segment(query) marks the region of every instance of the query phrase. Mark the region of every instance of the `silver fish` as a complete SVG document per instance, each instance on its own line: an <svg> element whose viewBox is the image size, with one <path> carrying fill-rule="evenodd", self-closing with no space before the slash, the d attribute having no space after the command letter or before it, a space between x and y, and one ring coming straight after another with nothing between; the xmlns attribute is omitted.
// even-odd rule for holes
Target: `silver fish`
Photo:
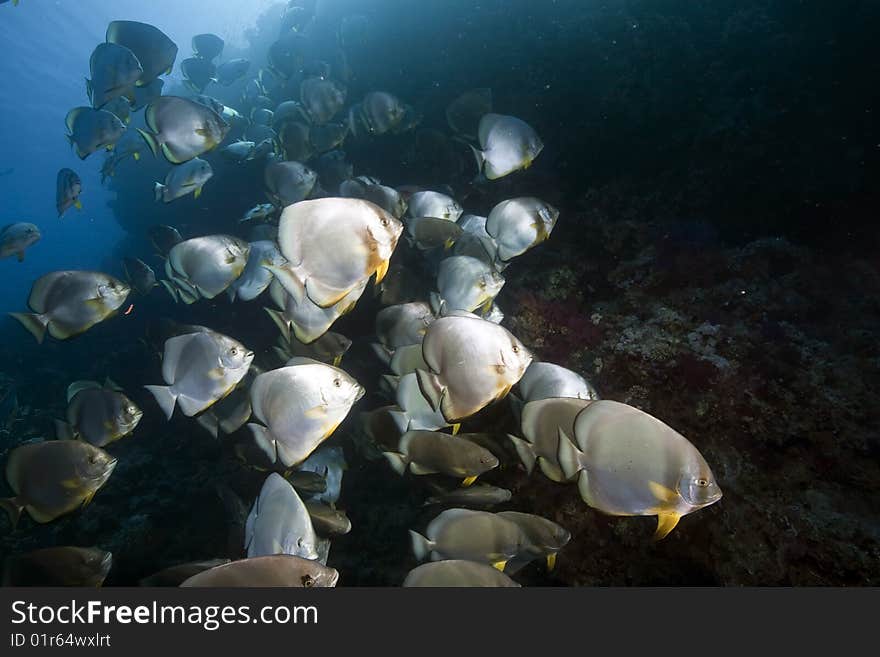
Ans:
<svg viewBox="0 0 880 657"><path fill-rule="evenodd" d="M504 285L506 280L497 272L481 260L467 256L451 256L441 261L438 269L437 284L439 299L435 304L435 311L461 310L471 312L478 309L487 310Z"/></svg>
<svg viewBox="0 0 880 657"><path fill-rule="evenodd" d="M180 70L184 77L186 83L196 94L201 94L208 85L215 80L216 71L216 67L210 60L196 57L183 60L180 64Z"/></svg>
<svg viewBox="0 0 880 657"><path fill-rule="evenodd" d="M492 453L480 446L466 439L435 431L413 430L405 433L400 439L398 452L385 452L386 458L398 474L403 475L408 467L413 475L424 475L438 473L464 479L462 485L466 487L471 485L480 475L498 466L500 461Z"/></svg>
<svg viewBox="0 0 880 657"><path fill-rule="evenodd" d="M527 538L527 545L523 551L516 556L516 561L525 562L538 558L547 560L548 569L552 570L555 565L557 553L571 540L571 533L560 525L548 519L532 514L513 511L503 511L496 514L517 524L523 532Z"/></svg>
<svg viewBox="0 0 880 657"><path fill-rule="evenodd" d="M298 466L298 473L313 472L322 476L325 482L324 490L320 491L310 499L329 505L334 505L340 497L343 474L348 467L341 447L324 445L315 450L309 457Z"/></svg>
<svg viewBox="0 0 880 657"><path fill-rule="evenodd" d="M145 120L148 130L137 129L156 157L159 152L172 164L181 164L213 149L223 141L230 128L229 124L213 110L206 106L191 100L175 96L162 96L148 105L145 111Z"/></svg>
<svg viewBox="0 0 880 657"><path fill-rule="evenodd" d="M501 202L492 209L486 223L486 230L497 245L497 256L499 260L506 262L546 240L554 228L560 212L552 205L533 197L520 197Z"/></svg>
<svg viewBox="0 0 880 657"><path fill-rule="evenodd" d="M377 205L399 220L407 210L407 204L400 193L393 188L379 184L371 184L364 187L362 198Z"/></svg>
<svg viewBox="0 0 880 657"><path fill-rule="evenodd" d="M584 400L594 400L599 399L599 395L593 386L579 374L561 366L552 363L535 361L528 368L518 384L520 395L524 402L528 402L557 397L569 397Z"/></svg>
<svg viewBox="0 0 880 657"><path fill-rule="evenodd" d="M520 119L512 116L490 113L484 115L480 120L478 134L481 150L471 147L477 162L478 171L482 172L488 180L495 180L516 171L528 168L543 149L543 143L533 128Z"/></svg>
<svg viewBox="0 0 880 657"><path fill-rule="evenodd" d="M244 271L249 255L250 247L248 243L237 237L226 235L208 235L183 241L174 246L169 252L166 262L166 275L183 291L209 299L213 298L227 289Z"/></svg>
<svg viewBox="0 0 880 657"><path fill-rule="evenodd" d="M16 255L18 261L21 262L25 259L25 250L36 243L41 239L41 234L37 226L31 223L26 223L22 222L3 226L0 230L0 258L4 258Z"/></svg>
<svg viewBox="0 0 880 657"><path fill-rule="evenodd" d="M361 118L367 129L371 133L379 135L386 133L398 125L405 116L406 110L402 102L395 96L387 92L376 91L368 93L360 104ZM350 126L353 134L357 133L356 126Z"/></svg>
<svg viewBox="0 0 880 657"><path fill-rule="evenodd" d="M286 262L282 256L276 243L272 241L265 240L250 242L250 249L247 264L241 275L226 289L231 300L239 299L243 301L249 301L254 299L267 289L273 278L273 274L265 267L266 263L275 266L281 266Z"/></svg>
<svg viewBox="0 0 880 657"><path fill-rule="evenodd" d="M98 447L103 447L130 434L137 426L143 415L143 411L122 392L112 388L102 387L99 383L88 381L81 381L71 384L68 389L68 406L66 416L66 422L56 421L56 430L58 439L71 439L80 438Z"/></svg>
<svg viewBox="0 0 880 657"><path fill-rule="evenodd" d="M4 566L3 586L71 586L96 588L102 585L112 566L112 554L99 548L91 547L60 546L40 549L20 555L7 557Z"/></svg>
<svg viewBox="0 0 880 657"><path fill-rule="evenodd" d="M402 587L454 587L458 588L471 587L521 587L513 580L509 576L487 564L478 562L459 559L449 559L422 564L411 570L402 583Z"/></svg>
<svg viewBox="0 0 880 657"><path fill-rule="evenodd" d="M434 494L426 500L425 505L438 504L470 508L476 507L481 508L489 507L509 501L512 497L512 492L506 489L484 484L478 484L465 488L458 488L448 491L436 486L432 487Z"/></svg>
<svg viewBox="0 0 880 657"><path fill-rule="evenodd" d="M472 315L468 316L454 314L435 320L428 328L423 341L423 355L431 371L417 370L419 386L432 408L440 410L447 421L453 423L476 413L493 401L501 399L522 376L532 359L532 355L520 341L503 327Z"/></svg>
<svg viewBox="0 0 880 657"><path fill-rule="evenodd" d="M252 221L256 222L268 220L275 212L275 207L271 204L260 204L250 209L239 221L242 223Z"/></svg>
<svg viewBox="0 0 880 657"><path fill-rule="evenodd" d="M82 204L79 198L82 192L82 183L80 177L72 170L68 168L63 168L57 173L56 184L56 208L60 218L71 207L75 207L80 211L82 208Z"/></svg>
<svg viewBox="0 0 880 657"><path fill-rule="evenodd" d="M195 55L203 59L212 60L217 58L222 54L225 44L224 40L215 34L206 33L193 36L191 41L192 49Z"/></svg>
<svg viewBox="0 0 880 657"><path fill-rule="evenodd" d="M352 310L366 288L367 280L361 282L336 304L323 308L305 296L300 302L287 292L276 278L270 285L270 294L281 311L266 309L272 319L281 331L286 340L291 341L291 329L296 339L305 344L312 344L327 332L338 318Z"/></svg>
<svg viewBox="0 0 880 657"><path fill-rule="evenodd" d="M271 473L265 481L247 519L245 531L245 547L248 558L278 554L289 554L308 559L317 559L317 538L306 506L291 485L279 473Z"/></svg>
<svg viewBox="0 0 880 657"><path fill-rule="evenodd" d="M86 83L88 96L93 107L99 109L114 99L124 96L131 102L135 101L134 88L144 72L139 61L131 50L123 46L112 43L101 43L95 49L90 58L90 69L91 79L87 79Z"/></svg>
<svg viewBox="0 0 880 657"><path fill-rule="evenodd" d="M317 181L317 174L307 166L299 162L294 161L272 162L265 167L264 180L271 200L276 200L281 207L286 207L304 200L312 191Z"/></svg>
<svg viewBox="0 0 880 657"><path fill-rule="evenodd" d="M456 200L447 195L433 191L419 191L410 196L408 202L408 214L413 217L433 217L447 220L453 222L457 221L464 211Z"/></svg>
<svg viewBox="0 0 880 657"><path fill-rule="evenodd" d="M574 444L565 435L560 435L558 459L566 479L578 476L578 487L582 497L589 506L606 513L625 516L656 515L659 523L653 539L660 540L672 531L681 517L717 502L722 496L722 492L710 468L696 447L682 435L658 419L629 405L609 400L596 400L579 413L574 424Z"/></svg>
<svg viewBox="0 0 880 657"><path fill-rule="evenodd" d="M346 97L346 89L342 84L334 80L312 77L303 80L300 89L301 103L314 124L322 124L328 122L343 107Z"/></svg>
<svg viewBox="0 0 880 657"><path fill-rule="evenodd" d="M126 47L134 54L142 68L142 73L137 83L140 87L148 85L161 75L171 73L178 49L172 40L159 29L148 24L132 21L116 20L107 25L106 42Z"/></svg>
<svg viewBox="0 0 880 657"><path fill-rule="evenodd" d="M175 405L179 403L183 413L191 417L203 411L232 391L247 373L255 354L239 342L229 337L213 331L202 331L169 338L165 343L162 364L162 375L167 386L149 385L145 386L153 395L168 419L172 416Z"/></svg>
<svg viewBox="0 0 880 657"><path fill-rule="evenodd" d="M9 313L17 320L41 343L47 330L52 337L62 340L81 334L96 324L115 314L130 292L130 287L114 277L99 272L68 270L52 272L41 277L31 287L28 304L33 313Z"/></svg>
<svg viewBox="0 0 880 657"><path fill-rule="evenodd" d="M438 561L445 559L465 559L493 565L502 572L507 561L523 551L528 545L528 539L517 524L496 514L490 512L453 508L444 511L431 521L427 528L426 537L410 530L413 551L417 560L422 561L430 555L431 560Z"/></svg>
<svg viewBox="0 0 880 657"><path fill-rule="evenodd" d="M223 588L236 587L294 587L298 588L319 587L334 587L338 580L339 572L316 561L290 555L272 555L238 560L200 572L181 583L180 587L219 587Z"/></svg>
<svg viewBox="0 0 880 657"><path fill-rule="evenodd" d="M133 258L123 258L123 266L125 271L126 277L135 291L142 295L148 295L158 284L155 273L151 267L139 259Z"/></svg>
<svg viewBox="0 0 880 657"><path fill-rule="evenodd" d="M427 250L441 248L449 249L457 242L464 231L454 222L434 217L428 217L416 216L406 220L407 233L410 243L420 250Z"/></svg>
<svg viewBox="0 0 880 657"><path fill-rule="evenodd" d="M23 509L37 522L46 523L86 505L107 481L115 468L117 460L103 450L84 441L55 440L29 443L13 448L6 461L6 478L14 494L11 498L0 499L0 506L7 512L13 529L17 524Z"/></svg>
<svg viewBox="0 0 880 657"><path fill-rule="evenodd" d="M363 396L364 390L355 380L342 370L322 363L311 362L298 365L288 366L262 374L256 378L251 389L251 401L255 417L266 426L248 424L254 434L262 434L275 443L280 462L288 466L298 464L307 458L319 444L328 438L347 415L353 404Z"/></svg>
<svg viewBox="0 0 880 657"><path fill-rule="evenodd" d="M336 304L367 280L375 273L377 285L383 278L403 227L399 221L374 204L359 199L324 198L319 200L304 201L287 207L282 213L279 226L279 247L289 264L282 268L272 268L273 272L288 292L299 302L307 296L320 307L325 308Z"/></svg>
<svg viewBox="0 0 880 657"><path fill-rule="evenodd" d="M76 153L79 158L84 160L91 154L101 149L111 150L124 133L126 129L125 124L115 115L108 111L94 109L90 107L79 107L70 111L65 118L66 126L69 132L67 139L75 148Z"/></svg>
<svg viewBox="0 0 880 657"><path fill-rule="evenodd" d="M560 482L567 481L558 461L559 437L560 431L566 435L574 435L574 421L577 416L592 400L558 397L530 401L523 407L521 415L521 429L525 440L512 435L508 435L529 475L537 462L545 476L553 481Z"/></svg>
<svg viewBox="0 0 880 657"><path fill-rule="evenodd" d="M155 200L168 203L191 193L196 200L200 197L203 187L213 176L213 169L208 162L199 158L195 158L183 164L173 167L166 176L164 184L156 182L154 188Z"/></svg>
<svg viewBox="0 0 880 657"><path fill-rule="evenodd" d="M225 86L229 86L246 75L251 65L250 60L239 58L230 60L218 66L216 77L219 83Z"/></svg>

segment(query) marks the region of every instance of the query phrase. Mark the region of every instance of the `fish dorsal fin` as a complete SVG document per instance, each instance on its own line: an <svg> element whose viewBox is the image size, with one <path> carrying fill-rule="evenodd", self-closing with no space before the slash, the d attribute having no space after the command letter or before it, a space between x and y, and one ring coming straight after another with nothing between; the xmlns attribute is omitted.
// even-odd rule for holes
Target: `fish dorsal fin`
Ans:
<svg viewBox="0 0 880 657"><path fill-rule="evenodd" d="M165 342L164 355L162 366L164 381L169 385L173 385L176 379L177 369L186 348L195 340L199 339L200 333L194 333L192 334L186 334L170 338Z"/></svg>
<svg viewBox="0 0 880 657"><path fill-rule="evenodd" d="M95 381L87 380L79 380L81 381L76 381L70 384L67 389L67 400L69 404L74 396L79 392L86 389L101 388L101 384Z"/></svg>

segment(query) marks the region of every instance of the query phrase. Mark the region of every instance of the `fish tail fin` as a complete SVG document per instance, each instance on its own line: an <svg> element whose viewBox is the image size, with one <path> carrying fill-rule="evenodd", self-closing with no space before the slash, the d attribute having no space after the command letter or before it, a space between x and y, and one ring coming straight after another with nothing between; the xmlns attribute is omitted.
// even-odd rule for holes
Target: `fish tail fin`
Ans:
<svg viewBox="0 0 880 657"><path fill-rule="evenodd" d="M145 387L154 397L165 414L167 419L171 419L177 399L177 395L172 391L170 386L145 385Z"/></svg>
<svg viewBox="0 0 880 657"><path fill-rule="evenodd" d="M73 428L69 423L56 419L55 421L56 439L61 440L76 440L76 434Z"/></svg>
<svg viewBox="0 0 880 657"><path fill-rule="evenodd" d="M138 132L142 137L156 158L158 155L160 148L158 141L154 135L141 129L137 129Z"/></svg>
<svg viewBox="0 0 880 657"><path fill-rule="evenodd" d="M560 427L558 430L558 438L557 459L559 462L563 473L566 479L571 479L584 469L582 460L584 455L582 451L570 440L564 430Z"/></svg>
<svg viewBox="0 0 880 657"><path fill-rule="evenodd" d="M166 186L158 182L156 182L154 187L154 191L155 201L159 201L163 199L164 193Z"/></svg>
<svg viewBox="0 0 880 657"><path fill-rule="evenodd" d="M476 163L478 173L478 177L482 172L485 161L485 157L484 153L472 145L468 144L474 156Z"/></svg>
<svg viewBox="0 0 880 657"><path fill-rule="evenodd" d="M290 343L290 324L281 311L269 308L264 308L272 320L279 329L286 342Z"/></svg>
<svg viewBox="0 0 880 657"><path fill-rule="evenodd" d="M383 452L383 455L397 474L401 476L405 474L407 466L409 465L409 461L405 454L390 452Z"/></svg>
<svg viewBox="0 0 880 657"><path fill-rule="evenodd" d="M43 343L49 322L49 318L45 315L41 314L27 313L9 313L11 317L15 318L19 322L34 336L38 343Z"/></svg>
<svg viewBox="0 0 880 657"><path fill-rule="evenodd" d="M18 497L12 497L10 498L4 498L0 499L0 506L8 515L11 527L14 530L17 525L24 507L18 501Z"/></svg>
<svg viewBox="0 0 880 657"><path fill-rule="evenodd" d="M419 562L425 560L433 549L435 543L415 531L409 530L413 552L415 557Z"/></svg>
<svg viewBox="0 0 880 657"><path fill-rule="evenodd" d="M421 369L416 369L417 381L422 394L431 406L432 410L437 411L440 406L444 391L444 387L440 383L436 375Z"/></svg>
<svg viewBox="0 0 880 657"><path fill-rule="evenodd" d="M511 441L526 470L529 475L533 472L537 457L533 445L527 441L509 434L506 435Z"/></svg>

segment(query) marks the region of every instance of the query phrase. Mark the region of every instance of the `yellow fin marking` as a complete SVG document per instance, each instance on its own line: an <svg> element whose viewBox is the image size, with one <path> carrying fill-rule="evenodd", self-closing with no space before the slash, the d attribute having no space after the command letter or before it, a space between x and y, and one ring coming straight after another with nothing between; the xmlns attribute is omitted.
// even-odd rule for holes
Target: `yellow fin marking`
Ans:
<svg viewBox="0 0 880 657"><path fill-rule="evenodd" d="M462 487L468 487L472 485L476 480L478 476L467 476L462 482Z"/></svg>

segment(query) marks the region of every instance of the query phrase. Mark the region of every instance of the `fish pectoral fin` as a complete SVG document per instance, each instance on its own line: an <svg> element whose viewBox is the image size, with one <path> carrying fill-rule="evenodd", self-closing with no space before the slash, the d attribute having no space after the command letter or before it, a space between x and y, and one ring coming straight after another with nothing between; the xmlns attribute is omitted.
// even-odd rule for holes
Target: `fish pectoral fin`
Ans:
<svg viewBox="0 0 880 657"><path fill-rule="evenodd" d="M501 572L504 572L507 562L507 560L503 560L492 563L492 566Z"/></svg>
<svg viewBox="0 0 880 657"><path fill-rule="evenodd" d="M460 423L456 423L452 425L452 435L454 436L458 434L460 429L461 425Z"/></svg>
<svg viewBox="0 0 880 657"><path fill-rule="evenodd" d="M679 496L677 492L655 481L650 481L647 483L652 494L660 503L670 503L676 501Z"/></svg>
<svg viewBox="0 0 880 657"><path fill-rule="evenodd" d="M546 558L546 562L548 571L553 571L555 567L556 561L557 553L549 553Z"/></svg>
<svg viewBox="0 0 880 657"><path fill-rule="evenodd" d="M381 283L388 271L389 267L390 260L385 260L380 263L375 272L375 279L374 284L379 285L377 284Z"/></svg>
<svg viewBox="0 0 880 657"><path fill-rule="evenodd" d="M71 478L69 479L65 479L60 482L62 487L69 490L74 490L80 488L81 483L79 479L75 478Z"/></svg>
<svg viewBox="0 0 880 657"><path fill-rule="evenodd" d="M326 417L327 413L327 405L321 404L308 409L304 412L304 416L309 419L322 419Z"/></svg>
<svg viewBox="0 0 880 657"><path fill-rule="evenodd" d="M468 487L472 485L477 479L476 475L472 476L469 476L464 479L461 484L462 487Z"/></svg>
<svg viewBox="0 0 880 657"><path fill-rule="evenodd" d="M658 521L657 528L653 537L653 541L659 541L666 537L675 527L678 523L681 517L678 513L671 512L673 513L661 513L657 515Z"/></svg>
<svg viewBox="0 0 880 657"><path fill-rule="evenodd" d="M73 204L76 209L81 211L83 209L83 205L81 201L78 198Z"/></svg>
<svg viewBox="0 0 880 657"><path fill-rule="evenodd" d="M343 356L343 355L339 354L341 355L336 355L333 359L332 364L333 366L338 368L342 360Z"/></svg>
<svg viewBox="0 0 880 657"><path fill-rule="evenodd" d="M204 187L200 186L195 189L194 196L195 199L198 199L201 195L203 188Z"/></svg>

